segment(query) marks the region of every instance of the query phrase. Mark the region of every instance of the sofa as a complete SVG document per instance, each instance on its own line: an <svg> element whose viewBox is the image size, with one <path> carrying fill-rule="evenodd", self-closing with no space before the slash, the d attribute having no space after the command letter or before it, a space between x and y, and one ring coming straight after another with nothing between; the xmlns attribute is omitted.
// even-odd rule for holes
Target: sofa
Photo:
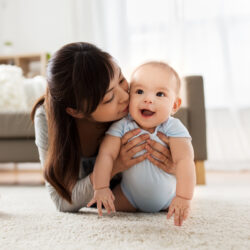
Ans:
<svg viewBox="0 0 250 250"><path fill-rule="evenodd" d="M204 162L207 158L206 129L206 119L204 99L204 93L203 78L200 76L188 76L184 78L183 85L183 105L175 115L175 117L179 118L188 129L192 137L192 142L194 149L197 180L197 184L205 184L205 173ZM1 111L0 116L0 163L4 163L11 162L15 163L28 162L39 162L38 152L34 140L34 127L30 119L30 114L27 112L5 112Z"/></svg>

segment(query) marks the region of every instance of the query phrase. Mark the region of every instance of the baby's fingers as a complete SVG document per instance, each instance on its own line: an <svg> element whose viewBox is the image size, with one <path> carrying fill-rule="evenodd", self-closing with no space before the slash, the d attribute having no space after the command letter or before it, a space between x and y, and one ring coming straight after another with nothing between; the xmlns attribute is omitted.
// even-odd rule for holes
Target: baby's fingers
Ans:
<svg viewBox="0 0 250 250"><path fill-rule="evenodd" d="M179 209L175 209L174 222L174 223L176 226L180 226L180 210Z"/></svg>
<svg viewBox="0 0 250 250"><path fill-rule="evenodd" d="M98 213L99 216L102 216L102 202L101 201L97 201L97 205Z"/></svg>
<svg viewBox="0 0 250 250"><path fill-rule="evenodd" d="M188 218L189 214L189 209L185 209L183 215L183 219L186 220Z"/></svg>
<svg viewBox="0 0 250 250"><path fill-rule="evenodd" d="M182 210L180 210L179 219L179 226L182 226L184 219L184 211Z"/></svg>
<svg viewBox="0 0 250 250"><path fill-rule="evenodd" d="M169 209L168 213L167 214L167 219L170 219L174 212L174 207L170 206Z"/></svg>
<svg viewBox="0 0 250 250"><path fill-rule="evenodd" d="M106 201L103 201L104 208L106 209L108 214L110 214L111 210L110 206L109 205L108 201L104 200Z"/></svg>
<svg viewBox="0 0 250 250"><path fill-rule="evenodd" d="M87 205L87 207L91 207L95 202L96 204L96 199L93 198Z"/></svg>
<svg viewBox="0 0 250 250"><path fill-rule="evenodd" d="M109 202L109 207L111 208L112 212L116 212L114 204L112 200L107 201Z"/></svg>

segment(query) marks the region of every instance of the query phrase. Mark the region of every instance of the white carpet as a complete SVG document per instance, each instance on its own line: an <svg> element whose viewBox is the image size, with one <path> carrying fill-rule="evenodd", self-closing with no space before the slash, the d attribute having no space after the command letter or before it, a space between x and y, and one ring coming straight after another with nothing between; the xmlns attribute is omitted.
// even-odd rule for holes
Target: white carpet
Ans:
<svg viewBox="0 0 250 250"><path fill-rule="evenodd" d="M106 215L102 218L98 218L95 209L84 209L76 214L62 213L56 212L52 203L44 187L0 187L0 249L98 249L150 249L154 250L161 249L250 249L250 193L249 186L242 185L209 186L197 186L191 218L181 227L173 226L173 220L167 221L164 213L150 214L139 213L135 214L121 213L111 216Z"/></svg>

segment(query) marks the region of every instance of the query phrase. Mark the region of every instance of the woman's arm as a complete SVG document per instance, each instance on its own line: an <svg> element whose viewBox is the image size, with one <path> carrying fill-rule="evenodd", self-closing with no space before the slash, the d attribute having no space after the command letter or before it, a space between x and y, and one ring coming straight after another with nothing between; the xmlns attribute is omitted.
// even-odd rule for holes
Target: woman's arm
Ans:
<svg viewBox="0 0 250 250"><path fill-rule="evenodd" d="M93 193L93 188L90 179L90 175L78 180L72 191L72 204L71 204L61 197L50 183L46 182L46 187L56 207L59 211L66 212L77 212L80 208L85 207L92 197L94 192ZM47 122L44 108L41 106L37 109L34 120L35 129L36 145L38 148L39 156L41 164L44 167L48 145L48 135Z"/></svg>

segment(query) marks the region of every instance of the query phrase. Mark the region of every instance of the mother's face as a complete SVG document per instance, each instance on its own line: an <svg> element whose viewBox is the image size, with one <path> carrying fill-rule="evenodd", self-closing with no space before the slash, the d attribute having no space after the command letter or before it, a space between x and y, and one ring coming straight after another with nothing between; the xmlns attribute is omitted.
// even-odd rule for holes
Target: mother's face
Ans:
<svg viewBox="0 0 250 250"><path fill-rule="evenodd" d="M124 77L118 65L114 63L114 77L111 81L108 89L103 99L96 109L91 115L92 118L96 121L101 122L105 122L114 121L122 118L126 115L128 114L129 97L128 90L129 88L127 80Z"/></svg>

